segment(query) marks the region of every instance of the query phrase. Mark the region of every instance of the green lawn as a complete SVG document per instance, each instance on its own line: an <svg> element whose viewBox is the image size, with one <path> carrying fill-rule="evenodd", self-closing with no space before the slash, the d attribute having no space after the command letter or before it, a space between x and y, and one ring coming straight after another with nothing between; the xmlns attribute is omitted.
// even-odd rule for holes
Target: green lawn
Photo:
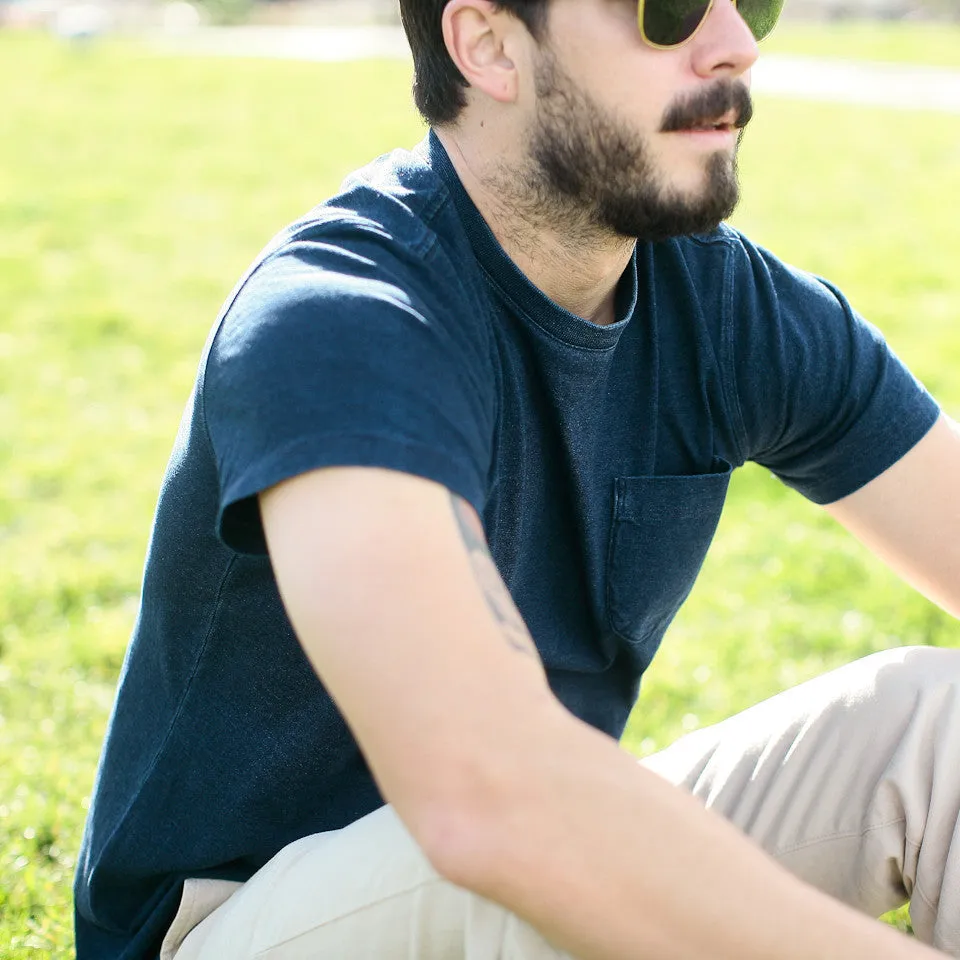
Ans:
<svg viewBox="0 0 960 960"><path fill-rule="evenodd" d="M69 880L112 690L137 603L139 575L156 491L209 324L239 273L276 229L334 190L343 174L386 148L415 143L422 131L408 101L405 64L325 65L149 57L122 43L71 52L43 38L0 33L0 144L0 591L0 959L71 956ZM757 240L840 283L954 413L960 413L958 233L951 200L960 194L960 119L762 100L744 151L745 200L737 222ZM743 470L736 479L716 546L694 595L667 639L626 735L629 748L646 753L680 733L832 666L878 648L908 642L958 643L959 626L901 586L815 510L758 470Z"/></svg>
<svg viewBox="0 0 960 960"><path fill-rule="evenodd" d="M960 68L960 22L944 23L920 22L883 22L841 21L827 25L787 21L778 26L772 35L761 46L762 52L771 53L911 63L935 67Z"/></svg>

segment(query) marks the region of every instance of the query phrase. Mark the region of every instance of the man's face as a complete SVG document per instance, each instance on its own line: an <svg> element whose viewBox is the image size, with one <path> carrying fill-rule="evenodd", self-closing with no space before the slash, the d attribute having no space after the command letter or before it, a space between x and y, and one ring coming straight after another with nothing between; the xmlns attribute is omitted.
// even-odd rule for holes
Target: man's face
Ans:
<svg viewBox="0 0 960 960"><path fill-rule="evenodd" d="M720 0L699 34L686 46L664 52L644 45L636 23L636 0L553 0L549 33L537 52L535 108L529 130L524 186L536 197L540 214L559 223L578 223L626 237L652 240L710 230L733 211L739 196L736 156L741 130L753 114L745 74L756 57L753 39L728 0Z"/></svg>

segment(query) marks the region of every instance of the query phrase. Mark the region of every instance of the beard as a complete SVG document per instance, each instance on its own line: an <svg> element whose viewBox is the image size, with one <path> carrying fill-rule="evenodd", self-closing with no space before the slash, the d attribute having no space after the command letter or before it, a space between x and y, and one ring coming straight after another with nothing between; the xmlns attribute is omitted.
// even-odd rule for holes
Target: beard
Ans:
<svg viewBox="0 0 960 960"><path fill-rule="evenodd" d="M528 150L528 158L517 185L525 198L526 218L566 230L570 241L577 243L600 234L647 242L712 231L736 209L740 194L736 152L718 151L705 158L704 185L698 192L683 192L665 185L645 135L633 131L575 85L546 48L536 76L538 105ZM741 82L722 79L691 98L673 103L662 120L661 133L690 129L719 119L734 110L740 133L753 114L748 88Z"/></svg>

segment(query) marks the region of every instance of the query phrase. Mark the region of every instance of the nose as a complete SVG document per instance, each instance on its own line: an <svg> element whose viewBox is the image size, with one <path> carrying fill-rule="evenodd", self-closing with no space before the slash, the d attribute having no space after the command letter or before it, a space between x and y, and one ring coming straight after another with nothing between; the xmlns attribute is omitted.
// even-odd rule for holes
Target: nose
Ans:
<svg viewBox="0 0 960 960"><path fill-rule="evenodd" d="M750 29L738 12L733 0L715 0L704 24L692 41L691 55L695 72L706 78L726 77L731 79L739 77L752 67L759 55L757 43Z"/></svg>

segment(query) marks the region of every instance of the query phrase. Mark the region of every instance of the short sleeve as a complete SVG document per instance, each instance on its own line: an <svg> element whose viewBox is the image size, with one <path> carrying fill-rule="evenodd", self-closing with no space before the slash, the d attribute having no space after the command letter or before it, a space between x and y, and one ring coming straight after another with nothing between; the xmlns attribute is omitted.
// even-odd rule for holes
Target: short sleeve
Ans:
<svg viewBox="0 0 960 960"><path fill-rule="evenodd" d="M788 266L742 239L733 279L735 381L744 430L746 457L771 469L778 477L816 503L829 503L851 494L894 464L923 437L940 414L934 400L888 346L879 331L858 315L835 286Z"/></svg>
<svg viewBox="0 0 960 960"><path fill-rule="evenodd" d="M349 225L324 225L305 231L258 266L233 300L211 344L202 380L203 409L220 479L219 537L230 547L241 552L263 553L265 547L256 494L288 478L325 466L370 466L411 473L442 484L482 511L491 452L495 405L490 346L477 310L458 300L456 280L431 263L429 252L397 247L397 242Z"/></svg>

